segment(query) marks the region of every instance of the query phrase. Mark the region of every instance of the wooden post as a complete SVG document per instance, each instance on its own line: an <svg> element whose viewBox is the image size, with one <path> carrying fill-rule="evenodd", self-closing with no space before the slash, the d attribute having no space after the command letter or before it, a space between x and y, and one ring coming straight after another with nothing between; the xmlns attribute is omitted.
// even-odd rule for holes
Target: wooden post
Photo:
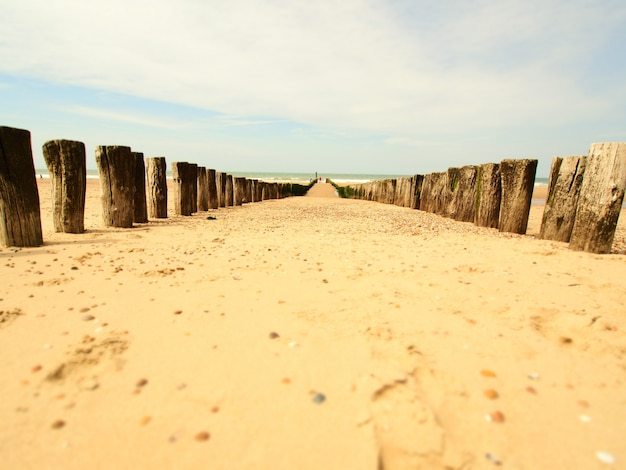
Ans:
<svg viewBox="0 0 626 470"><path fill-rule="evenodd" d="M216 176L216 182L218 185L218 207L226 207L226 173L222 172L218 172Z"/></svg>
<svg viewBox="0 0 626 470"><path fill-rule="evenodd" d="M186 162L172 162L172 171L175 190L175 214L185 216L190 216L192 213L192 192L193 186L190 180L191 173L189 169L190 164Z"/></svg>
<svg viewBox="0 0 626 470"><path fill-rule="evenodd" d="M218 209L218 192L216 180L216 170L212 169L207 169L206 174L207 172L207 180L208 202L208 209Z"/></svg>
<svg viewBox="0 0 626 470"><path fill-rule="evenodd" d="M502 189L500 171L500 165L493 163L478 165L476 203L477 204L475 225L490 228L498 228L501 203Z"/></svg>
<svg viewBox="0 0 626 470"><path fill-rule="evenodd" d="M167 218L167 188L166 161L165 157L153 157L146 159L147 165L148 197L148 214L150 218Z"/></svg>
<svg viewBox="0 0 626 470"><path fill-rule="evenodd" d="M31 143L31 136L28 130L5 127L0 127L0 243L4 246L28 247L39 246L43 244L39 197L35 174Z"/></svg>
<svg viewBox="0 0 626 470"><path fill-rule="evenodd" d="M144 154L139 152L132 152L132 154L135 159L135 183L134 206L134 223L144 223L148 222L146 194L146 176L144 158Z"/></svg>
<svg viewBox="0 0 626 470"><path fill-rule="evenodd" d="M206 167L198 166L197 171L197 207L198 211L207 211L209 207L209 198L208 185L207 172Z"/></svg>
<svg viewBox="0 0 626 470"><path fill-rule="evenodd" d="M420 201L420 210L437 214L442 215L447 212L446 203L446 191L447 173L443 172L437 172L425 175L424 177Z"/></svg>
<svg viewBox="0 0 626 470"><path fill-rule="evenodd" d="M420 205L420 197L422 189L423 184L424 176L419 174L415 174L411 179L411 193L410 208L415 209L419 209Z"/></svg>
<svg viewBox="0 0 626 470"><path fill-rule="evenodd" d="M553 158L548 188L548 195L544 210L539 238L565 242L569 242L574 223L579 196L585 170L586 156L572 156L563 158L557 157Z"/></svg>
<svg viewBox="0 0 626 470"><path fill-rule="evenodd" d="M508 232L522 234L526 233L531 203L537 165L537 160L533 159L506 159L501 162L500 167L502 190L502 197L499 224L499 230L502 232Z"/></svg>
<svg viewBox="0 0 626 470"><path fill-rule="evenodd" d="M189 184L188 189L190 193L191 207L191 212L194 213L198 212L198 165L194 163L189 163L187 168L188 174L187 179L188 177Z"/></svg>
<svg viewBox="0 0 626 470"><path fill-rule="evenodd" d="M234 204L233 183L233 179L232 175L228 174L226 175L225 190L225 205L228 206L233 206Z"/></svg>
<svg viewBox="0 0 626 470"><path fill-rule="evenodd" d="M42 149L44 158L50 175L53 206L53 220L55 232L74 233L84 233L84 217L86 190L86 152L84 143L75 141L63 140L53 140L45 143Z"/></svg>
<svg viewBox="0 0 626 470"><path fill-rule="evenodd" d="M584 176L580 193L575 220L570 240L570 248L576 250L582 250L594 253L610 253L620 212L622 207L626 185L626 143L600 143L592 144L587 158Z"/></svg>
<svg viewBox="0 0 626 470"><path fill-rule="evenodd" d="M135 173L136 168L135 159L132 155L130 147L122 146L96 146L95 156L98 167L101 187L101 197L103 212L103 221L106 226L129 228L133 227L134 213Z"/></svg>
<svg viewBox="0 0 626 470"><path fill-rule="evenodd" d="M457 178L450 205L453 209L453 218L458 221L465 222L474 222L476 217L477 179L477 166L465 166L458 169Z"/></svg>
<svg viewBox="0 0 626 470"><path fill-rule="evenodd" d="M246 186L245 178L241 177L235 177L233 183L233 201L235 206L241 206L245 200Z"/></svg>

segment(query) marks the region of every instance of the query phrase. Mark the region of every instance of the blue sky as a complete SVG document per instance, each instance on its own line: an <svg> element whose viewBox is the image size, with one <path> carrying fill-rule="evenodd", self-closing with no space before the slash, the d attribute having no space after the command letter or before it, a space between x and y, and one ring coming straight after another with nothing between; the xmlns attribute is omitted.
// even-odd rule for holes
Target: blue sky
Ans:
<svg viewBox="0 0 626 470"><path fill-rule="evenodd" d="M95 169L95 145L127 145L147 156L165 155L168 161L187 161L224 171L243 171L402 174L427 173L461 165L497 162L504 158L539 158L538 176L547 176L552 157L586 154L592 142L626 140L626 2L618 1L342 0L226 0L92 0L0 0L0 125L30 129L36 167L45 167L40 146L49 139L78 139L87 145L87 167Z"/></svg>

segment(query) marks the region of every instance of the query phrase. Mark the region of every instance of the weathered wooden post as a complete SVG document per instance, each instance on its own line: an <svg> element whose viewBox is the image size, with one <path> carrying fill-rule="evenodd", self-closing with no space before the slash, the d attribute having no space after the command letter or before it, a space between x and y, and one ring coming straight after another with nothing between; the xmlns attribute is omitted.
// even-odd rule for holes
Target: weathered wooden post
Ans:
<svg viewBox="0 0 626 470"><path fill-rule="evenodd" d="M544 210L539 238L565 242L569 242L574 223L579 196L585 170L586 156L572 156L563 158L557 157L553 158L548 187L548 194Z"/></svg>
<svg viewBox="0 0 626 470"><path fill-rule="evenodd" d="M186 162L172 162L172 170L175 192L175 198L174 209L176 215L189 216L192 214L192 195L193 185L190 179L191 174L189 169L190 164Z"/></svg>
<svg viewBox="0 0 626 470"><path fill-rule="evenodd" d="M43 245L43 240L41 222L39 196L35 174L31 143L31 136L28 130L5 127L0 127L0 242L5 246L29 247Z"/></svg>
<svg viewBox="0 0 626 470"><path fill-rule="evenodd" d="M500 165L492 163L478 165L476 205L477 205L475 224L479 226L491 228L498 228L502 193L500 170Z"/></svg>
<svg viewBox="0 0 626 470"><path fill-rule="evenodd" d="M106 226L129 228L133 227L134 212L135 174L136 166L135 159L132 155L130 147L122 146L96 146L95 156L98 167L101 187L101 197L103 212L103 221Z"/></svg>
<svg viewBox="0 0 626 470"><path fill-rule="evenodd" d="M86 152L84 143L70 140L53 140L45 143L42 149L44 158L50 175L53 206L53 219L55 232L74 233L84 233L84 217L86 190Z"/></svg>
<svg viewBox="0 0 626 470"><path fill-rule="evenodd" d="M212 169L207 169L207 181L208 201L208 205L209 209L216 209L219 207L218 202L218 194L216 174L216 170Z"/></svg>
<svg viewBox="0 0 626 470"><path fill-rule="evenodd" d="M132 154L135 159L135 182L134 205L134 223L144 223L148 222L146 194L146 175L144 159L144 154L139 152L132 152Z"/></svg>
<svg viewBox="0 0 626 470"><path fill-rule="evenodd" d="M218 172L216 175L216 181L218 188L218 207L226 207L226 181L227 177L226 173L222 172Z"/></svg>
<svg viewBox="0 0 626 470"><path fill-rule="evenodd" d="M226 175L225 186L225 205L228 206L233 206L234 202L234 196L233 192L234 190L233 179L232 175L228 174Z"/></svg>
<svg viewBox="0 0 626 470"><path fill-rule="evenodd" d="M191 208L191 212L194 213L198 212L198 174L198 165L194 163L189 163L187 169L188 173L189 172L187 177L189 182L188 190L190 191Z"/></svg>
<svg viewBox="0 0 626 470"><path fill-rule="evenodd" d="M420 201L420 210L437 214L442 215L447 212L446 192L447 174L446 172L438 172L425 175L424 177Z"/></svg>
<svg viewBox="0 0 626 470"><path fill-rule="evenodd" d="M233 181L233 205L237 206L241 206L244 202L245 198L246 187L245 178L241 177L236 177Z"/></svg>
<svg viewBox="0 0 626 470"><path fill-rule="evenodd" d="M476 216L477 180L477 167L468 165L458 169L456 184L452 197L452 201L449 206L453 208L453 218L458 221L465 222L474 222Z"/></svg>
<svg viewBox="0 0 626 470"><path fill-rule="evenodd" d="M411 191L410 208L415 209L419 209L420 205L420 198L424 177L424 176L419 174L415 174L411 179Z"/></svg>
<svg viewBox="0 0 626 470"><path fill-rule="evenodd" d="M502 190L502 197L499 222L499 230L502 232L508 232L522 234L526 233L531 203L537 165L537 159L505 159L500 163L500 167Z"/></svg>
<svg viewBox="0 0 626 470"><path fill-rule="evenodd" d="M570 240L570 248L576 250L582 250L594 253L610 253L626 187L626 142L616 143L611 142L592 144L588 155L577 208L576 216Z"/></svg>
<svg viewBox="0 0 626 470"><path fill-rule="evenodd" d="M146 159L147 167L148 195L148 214L150 218L167 218L167 170L165 157L154 157Z"/></svg>
<svg viewBox="0 0 626 470"><path fill-rule="evenodd" d="M198 166L197 171L197 207L198 211L207 211L209 207L209 200L208 185L207 172L206 167Z"/></svg>

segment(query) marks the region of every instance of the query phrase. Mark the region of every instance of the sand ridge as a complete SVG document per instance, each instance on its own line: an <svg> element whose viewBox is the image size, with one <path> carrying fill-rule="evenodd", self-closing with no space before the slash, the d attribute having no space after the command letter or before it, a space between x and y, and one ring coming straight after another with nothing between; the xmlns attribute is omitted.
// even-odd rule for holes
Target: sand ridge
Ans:
<svg viewBox="0 0 626 470"><path fill-rule="evenodd" d="M0 346L3 399L0 403L0 453L7 468L207 468L355 468L493 468L499 461L504 468L605 468L597 452L607 452L620 465L626 461L626 401L626 340L623 301L626 290L626 256L572 252L562 243L537 240L542 207L533 205L528 236L506 234L396 206L336 198L288 198L155 221L128 229L102 228L98 186L89 181L85 235L53 233L49 187L40 180L45 246L37 248L0 250L2 280L0 311L17 313L0 326Z"/></svg>

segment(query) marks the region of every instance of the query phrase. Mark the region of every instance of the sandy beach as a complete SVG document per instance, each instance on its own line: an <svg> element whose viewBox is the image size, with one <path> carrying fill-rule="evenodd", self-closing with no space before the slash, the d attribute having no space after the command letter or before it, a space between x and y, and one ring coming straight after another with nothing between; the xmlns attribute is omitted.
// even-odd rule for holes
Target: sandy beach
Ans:
<svg viewBox="0 0 626 470"><path fill-rule="evenodd" d="M505 234L414 210L370 202L334 198L330 187L317 186L318 195L269 201L180 217L173 214L173 189L170 193L170 217L125 230L102 226L99 180L88 180L84 235L53 232L49 179L39 179L44 246L36 248L0 248L2 283L0 294L0 373L3 379L0 406L0 468L13 469L441 469L583 469L626 468L626 218L623 211L611 256L570 251L566 244L537 239L544 206L533 203L527 236ZM545 188L538 188L534 200L545 200Z"/></svg>

